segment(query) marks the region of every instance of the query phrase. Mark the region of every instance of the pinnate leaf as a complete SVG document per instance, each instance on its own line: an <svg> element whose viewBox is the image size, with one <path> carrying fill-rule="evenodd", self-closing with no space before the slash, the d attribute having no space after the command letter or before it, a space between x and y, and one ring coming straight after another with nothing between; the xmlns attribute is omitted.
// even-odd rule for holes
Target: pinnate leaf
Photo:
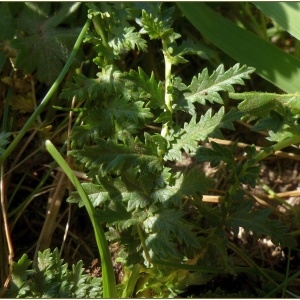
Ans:
<svg viewBox="0 0 300 300"><path fill-rule="evenodd" d="M111 94L112 92L119 91L117 92L125 97L129 95L128 90L125 86L125 81L122 77L121 72L111 65L106 65L97 75L98 78L88 78L82 74L78 74L74 76L74 82L68 82L66 87L59 96L63 98L72 99L75 95L78 100L93 99L103 99L105 95Z"/></svg>
<svg viewBox="0 0 300 300"><path fill-rule="evenodd" d="M113 186L112 189L107 190L104 186L100 184L88 183L82 183L82 186L85 192L88 196L92 203L94 207L96 207L111 199L111 190L113 190ZM74 191L74 193L73 191L69 197L68 196L67 202L72 203L78 203L79 208L84 206L83 200L80 197L78 192ZM108 186L108 182L107 184L106 188Z"/></svg>
<svg viewBox="0 0 300 300"><path fill-rule="evenodd" d="M215 51L208 47L203 43L199 41L197 42L193 41L192 39L188 38L188 39L183 41L178 47L176 47L173 54L174 56L178 55L182 56L187 55L196 55L202 58L203 59L209 59L215 57L216 55Z"/></svg>
<svg viewBox="0 0 300 300"><path fill-rule="evenodd" d="M125 85L132 91L136 91L138 88L138 98L145 99L145 100L149 99L147 106L151 108L164 107L164 94L163 87L161 82L157 82L154 77L153 72L150 77L139 67L137 72L131 69L129 73L125 73L122 77L128 80Z"/></svg>
<svg viewBox="0 0 300 300"><path fill-rule="evenodd" d="M18 293L26 283L28 279L29 275L30 275L34 272L33 271L28 269L32 262L28 258L27 254L23 254L21 258L18 261L13 263L13 271L11 281L11 283L5 295L6 297L10 297L15 298Z"/></svg>
<svg viewBox="0 0 300 300"><path fill-rule="evenodd" d="M173 10L174 12L174 7L169 8L165 10L161 10L161 3L155 6L151 5L146 7L142 11L142 16L140 19L136 19L136 21L142 28L140 31L141 34L147 33L151 39L158 39L162 37L170 28L173 22L172 16Z"/></svg>
<svg viewBox="0 0 300 300"><path fill-rule="evenodd" d="M118 224L122 221L125 221L131 219L131 215L128 211L127 213L126 207L123 202L118 199L114 201L112 200L111 200L108 206L104 206L104 208L100 210L101 209L96 209L96 215L101 221L102 222L108 223L108 225Z"/></svg>
<svg viewBox="0 0 300 300"><path fill-rule="evenodd" d="M132 102L126 101L126 99L120 97L116 97L113 101L110 102L108 106L104 111L104 116L109 116L113 117L119 122L122 124L122 121L129 120L135 123L139 120L137 119L143 120L143 121L147 118L152 118L153 114L151 113L149 108L144 108L144 103L141 101Z"/></svg>
<svg viewBox="0 0 300 300"><path fill-rule="evenodd" d="M111 48L112 48L116 58L118 58L120 54L122 54L128 51L137 47L138 50L146 51L147 50L147 46L146 41L142 38L140 33L136 32L134 27L128 27L124 28L120 27L118 28L122 31L112 39L108 43Z"/></svg>
<svg viewBox="0 0 300 300"><path fill-rule="evenodd" d="M183 129L173 135L174 143L172 140L172 147L169 151L165 156L165 159L170 160L177 160L182 161L181 149L184 149L187 153L196 151L197 147L199 141L203 141L217 128L221 121L224 115L224 108L222 107L216 114L212 116L212 111L210 108L206 113L206 114L201 116L200 121L196 124L196 117L192 117L191 121L189 123L185 123Z"/></svg>
<svg viewBox="0 0 300 300"><path fill-rule="evenodd" d="M172 241L175 237L181 244L184 241L187 246L192 245L196 247L199 246L198 242L195 236L195 233L191 230L192 226L182 220L183 215L184 217L184 212L178 210L172 209L166 209L161 211L156 212L155 215L148 218L144 221L144 226L146 231L150 230L149 231L157 233L157 235L166 240Z"/></svg>
<svg viewBox="0 0 300 300"><path fill-rule="evenodd" d="M156 153L151 152L145 145L136 139L129 142L132 144L118 144L112 141L107 141L103 139L96 139L97 145L91 146L86 146L81 150L75 150L68 152L78 160L85 164L86 167L91 170L88 174L89 176L98 175L104 176L112 172L117 172L138 166L143 166L150 172L154 172L162 168Z"/></svg>
<svg viewBox="0 0 300 300"><path fill-rule="evenodd" d="M163 187L159 188L152 192L151 197L155 202L157 201L163 204L164 207L180 207L183 197L192 197L195 199L201 198L201 195L205 194L213 182L202 173L197 168L193 168L192 170L176 176L175 184L170 184L170 183Z"/></svg>
<svg viewBox="0 0 300 300"><path fill-rule="evenodd" d="M221 65L209 76L207 68L205 69L197 76L199 77L194 77L189 87L190 92L185 93L187 100L194 102L196 101L204 105L206 100L212 103L216 102L222 104L224 103L219 93L221 91L234 92L233 84L244 84L244 79L249 79L252 72L254 72L254 68L246 67L245 65L241 67L237 64L225 72L223 64Z"/></svg>

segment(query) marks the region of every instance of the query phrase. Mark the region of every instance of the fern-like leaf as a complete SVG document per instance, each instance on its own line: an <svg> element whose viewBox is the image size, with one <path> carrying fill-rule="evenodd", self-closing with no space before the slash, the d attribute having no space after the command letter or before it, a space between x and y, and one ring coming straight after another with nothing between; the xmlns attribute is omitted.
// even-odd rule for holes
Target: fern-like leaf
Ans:
<svg viewBox="0 0 300 300"><path fill-rule="evenodd" d="M29 277L33 272L33 271L28 269L32 262L32 261L29 260L27 255L23 254L21 258L16 262L13 263L13 271L10 285L8 289L5 294L6 297L16 298L19 292L22 296L22 294L26 294L26 288L25 286Z"/></svg>
<svg viewBox="0 0 300 300"><path fill-rule="evenodd" d="M24 254L18 262L14 264L14 268L11 281L8 289L5 294L5 297L14 298L91 298L95 297L100 298L103 296L102 287L102 278L92 278L91 276L83 274L84 270L82 261L80 261L75 265L72 266L72 270L68 270L68 265L63 263L57 248L56 247L52 253L49 248L43 252L39 252L38 257L38 268L34 270L28 269L31 263L26 254Z"/></svg>
<svg viewBox="0 0 300 300"><path fill-rule="evenodd" d="M109 45L113 50L116 58L118 58L120 54L126 53L127 52L132 49L133 50L136 46L138 50L146 51L147 50L147 46L146 41L142 38L140 33L136 32L134 27L128 27L124 28L118 27L122 30L113 39L109 41Z"/></svg>
<svg viewBox="0 0 300 300"><path fill-rule="evenodd" d="M150 191L145 186L142 181L138 180L134 172L124 172L124 176L122 179L118 177L115 179L100 178L98 184L87 183L83 183L82 186L86 193L90 199L94 207L100 206L101 207L106 207L105 210L115 210L116 212L122 209L121 204L117 206L117 202L121 200L122 202L127 204L126 211L132 211L139 207L144 208L145 206L150 204ZM67 201L71 203L78 203L79 206L83 206L82 200L77 192L73 192L70 196ZM103 217L104 217L107 222L108 215L104 213ZM109 221L114 222L116 215L115 213L114 219ZM119 219L123 221L123 218Z"/></svg>
<svg viewBox="0 0 300 300"><path fill-rule="evenodd" d="M196 151L197 147L199 141L203 141L217 128L221 121L224 115L224 108L222 107L216 114L212 116L212 111L210 108L206 113L206 114L201 116L200 121L196 124L196 118L192 117L191 121L189 123L185 123L183 129L176 133L171 137L176 141L172 141L172 147L169 151L165 156L165 160L182 160L181 149L183 149L188 153Z"/></svg>
<svg viewBox="0 0 300 300"><path fill-rule="evenodd" d="M151 258L167 259L174 258L180 258L180 254L178 250L176 248L176 244L174 243L157 233L152 233L154 234L149 234L145 241L146 246L149 251Z"/></svg>
<svg viewBox="0 0 300 300"><path fill-rule="evenodd" d="M222 104L224 103L219 93L221 91L234 92L233 84L244 84L243 79L250 79L249 75L256 69L245 66L240 67L240 65L236 63L233 67L226 71L224 71L224 67L225 66L221 65L209 76L207 68L205 69L197 76L199 77L194 77L189 87L190 92L184 94L189 101L195 102L196 101L204 105L206 100L212 103L216 102Z"/></svg>
<svg viewBox="0 0 300 300"><path fill-rule="evenodd" d="M212 146L212 150L211 148L201 147L197 150L197 152L195 156L200 163L208 162L209 161L210 162L212 167L215 167L222 161L226 162L229 165L235 164L234 156L232 150L217 143L213 142L211 144Z"/></svg>
<svg viewBox="0 0 300 300"><path fill-rule="evenodd" d="M127 80L126 85L128 89L132 92L137 92L137 98L148 100L147 107L152 108L159 108L157 107L164 108L164 93L163 89L162 82L157 82L154 77L153 72L150 77L139 67L137 72L131 69L129 73L125 73L122 77Z"/></svg>
<svg viewBox="0 0 300 300"><path fill-rule="evenodd" d="M147 118L152 118L153 114L151 113L149 108L145 108L143 107L144 103L141 101L132 102L126 101L126 99L120 97L116 97L113 101L110 102L108 106L104 111L103 115L106 116L110 116L115 118L117 122L121 125L124 121L128 120L134 122L132 123L136 123L139 119L143 121Z"/></svg>
<svg viewBox="0 0 300 300"><path fill-rule="evenodd" d="M174 12L174 7L169 8L165 10L160 9L162 5L161 2L158 6L156 3L155 7L150 5L146 6L142 11L142 16L140 19L136 19L136 21L142 28L139 32L143 34L147 33L151 39L158 39L162 37L170 28L173 22L172 18L173 10Z"/></svg>
<svg viewBox="0 0 300 300"><path fill-rule="evenodd" d="M212 58L216 57L216 52L214 51L203 43L199 41L195 42L189 38L188 39L183 41L179 46L174 49L173 56L177 56L177 55L181 56L188 55L196 55L204 59L208 60Z"/></svg>
<svg viewBox="0 0 300 300"><path fill-rule="evenodd" d="M91 171L87 174L90 176L99 175L104 176L112 172L117 172L138 166L142 166L152 173L161 170L162 167L156 153L149 151L144 144L140 142L136 139L131 141L131 144L118 144L112 141L107 141L103 139L97 139L96 141L97 145L91 146L84 146L83 150L76 150L70 151L70 155L74 156L78 160L86 166Z"/></svg>
<svg viewBox="0 0 300 300"><path fill-rule="evenodd" d="M155 212L155 215L148 218L144 221L144 226L148 232L149 230L156 233L163 238L170 241L175 238L181 243L184 241L187 246L192 245L196 247L200 245L199 244L195 236L195 233L191 231L192 226L183 221L182 218L184 216L184 212L178 210L170 209L163 209L165 210Z"/></svg>
<svg viewBox="0 0 300 300"><path fill-rule="evenodd" d="M131 213L127 212L126 206L124 204L121 199L118 199L114 200L112 198L108 206L107 205L102 209L97 209L96 212L96 216L102 221L100 222L107 223L109 227L110 226L116 224L118 225L120 222L131 219Z"/></svg>
<svg viewBox="0 0 300 300"><path fill-rule="evenodd" d="M88 196L92 203L94 207L100 206L101 205L110 199L111 199L111 189L106 189L103 185L99 184L87 183L82 183L82 186L85 192ZM78 193L74 191L69 197L68 196L67 202L72 203L78 203L79 208L84 206L84 204L81 198ZM109 182L107 182L107 185L109 185Z"/></svg>
<svg viewBox="0 0 300 300"><path fill-rule="evenodd" d="M176 181L175 185L168 185L162 188L157 189L150 195L154 200L162 203L166 207L181 207L181 202L183 197L193 197L196 199L200 197L207 192L208 188L214 183L208 178L206 178L204 174L199 172L198 168L194 168L186 173L182 174Z"/></svg>
<svg viewBox="0 0 300 300"><path fill-rule="evenodd" d="M67 87L66 87L59 96L63 98L72 99L75 95L78 100L93 99L97 99L97 101L105 99L104 95L105 96L117 91L119 95L123 95L125 98L131 96L125 84L126 83L120 71L116 67L111 65L106 65L98 74L96 79L88 78L81 74L74 75L74 83L70 82L67 83Z"/></svg>

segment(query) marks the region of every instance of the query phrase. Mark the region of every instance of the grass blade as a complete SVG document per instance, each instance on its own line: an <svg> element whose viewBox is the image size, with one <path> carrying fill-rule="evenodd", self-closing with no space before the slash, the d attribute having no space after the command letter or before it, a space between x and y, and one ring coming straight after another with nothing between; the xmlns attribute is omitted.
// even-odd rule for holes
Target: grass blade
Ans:
<svg viewBox="0 0 300 300"><path fill-rule="evenodd" d="M300 25L298 20L300 9L300 2L253 2L254 5L263 12L263 13L274 21L284 29L299 40L300 40Z"/></svg>
<svg viewBox="0 0 300 300"><path fill-rule="evenodd" d="M83 201L93 226L95 234L97 244L100 254L102 266L103 290L103 294L104 298L116 298L117 296L116 284L115 280L114 271L109 250L104 231L100 222L95 216L95 209L92 204L90 200L86 194L77 178L71 169L63 158L51 142L48 139L45 143L47 151L48 151L57 163L64 171L72 183L75 187L80 196Z"/></svg>
<svg viewBox="0 0 300 300"><path fill-rule="evenodd" d="M199 2L177 2L178 6L186 17L199 31L205 37L221 50L239 62L255 68L258 74L279 88L288 93L294 93L299 91L300 65L300 60L289 54L285 53L280 49L269 43L263 40L254 34L243 29L223 17L210 8L206 4Z"/></svg>

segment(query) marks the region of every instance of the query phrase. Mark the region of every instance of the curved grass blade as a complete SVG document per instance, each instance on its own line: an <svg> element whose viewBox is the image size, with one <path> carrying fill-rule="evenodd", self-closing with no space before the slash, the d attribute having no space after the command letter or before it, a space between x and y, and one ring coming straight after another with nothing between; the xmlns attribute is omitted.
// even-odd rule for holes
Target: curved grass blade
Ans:
<svg viewBox="0 0 300 300"><path fill-rule="evenodd" d="M186 17L199 31L205 37L221 50L239 62L246 65L254 67L259 75L287 93L294 93L299 91L300 65L300 60L285 52L273 45L263 40L254 34L237 26L217 13L204 3L196 2L178 2L177 4Z"/></svg>
<svg viewBox="0 0 300 300"><path fill-rule="evenodd" d="M107 240L106 240L104 231L100 222L95 216L95 209L92 204L90 200L86 194L77 178L71 169L63 158L51 142L48 139L45 143L47 151L48 151L57 163L63 170L66 174L76 189L83 201L94 229L97 244L100 254L102 266L103 290L103 294L104 298L116 298L117 296L116 284L115 280L114 271L109 250Z"/></svg>

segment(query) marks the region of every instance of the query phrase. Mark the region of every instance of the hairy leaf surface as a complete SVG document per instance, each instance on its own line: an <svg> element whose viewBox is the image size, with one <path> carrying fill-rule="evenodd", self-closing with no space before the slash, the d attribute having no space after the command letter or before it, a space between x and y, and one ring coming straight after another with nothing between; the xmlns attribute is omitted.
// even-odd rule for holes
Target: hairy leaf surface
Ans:
<svg viewBox="0 0 300 300"><path fill-rule="evenodd" d="M70 155L74 156L78 160L85 164L86 167L90 169L89 176L98 175L104 176L111 172L116 172L130 168L133 168L137 166L147 166L147 169L150 173L162 169L157 156L146 148L144 144L135 140L131 145L117 144L112 141L108 141L101 139L96 139L97 145L91 146L84 146L83 150L76 150L70 151Z"/></svg>
<svg viewBox="0 0 300 300"><path fill-rule="evenodd" d="M151 6L151 5L146 8L142 10L142 16L140 19L136 19L136 21L142 28L140 31L141 34L147 33L151 39L158 39L162 37L170 28L173 22L172 18L173 10L174 12L174 7L169 8L165 10L161 10L161 3L157 4L159 5Z"/></svg>
<svg viewBox="0 0 300 300"><path fill-rule="evenodd" d="M138 91L138 97L142 99L149 100L146 107L155 108L160 107L164 107L164 93L163 88L161 82L157 82L154 77L153 72L150 77L139 67L137 72L134 70L130 70L130 72L123 75L123 78L131 82L126 83L127 87L132 91Z"/></svg>
<svg viewBox="0 0 300 300"><path fill-rule="evenodd" d="M222 107L219 112L212 116L212 111L210 108L206 113L206 114L201 116L200 121L196 124L196 117L192 117L190 122L184 124L184 128L177 133L172 137L177 141L172 144L172 147L166 155L165 159L182 161L181 152L182 149L188 153L195 152L199 141L204 141L217 127L220 123L224 115L224 108Z"/></svg>
<svg viewBox="0 0 300 300"><path fill-rule="evenodd" d="M252 72L254 72L254 68L246 67L245 65L241 67L237 64L231 68L225 71L223 65L221 65L209 76L207 68L205 69L197 76L199 77L194 77L189 87L191 92L185 93L186 99L193 102L197 101L198 102L204 105L206 100L212 103L216 102L222 104L224 103L219 93L221 91L234 92L233 84L244 84L244 79L249 79Z"/></svg>
<svg viewBox="0 0 300 300"><path fill-rule="evenodd" d="M297 94L276 94L272 93L250 92L243 93L229 93L230 98L237 100L243 100L238 106L239 109L252 115L258 117L267 116L272 109L276 109L278 106L280 104L298 112L300 111L300 95L296 93Z"/></svg>

